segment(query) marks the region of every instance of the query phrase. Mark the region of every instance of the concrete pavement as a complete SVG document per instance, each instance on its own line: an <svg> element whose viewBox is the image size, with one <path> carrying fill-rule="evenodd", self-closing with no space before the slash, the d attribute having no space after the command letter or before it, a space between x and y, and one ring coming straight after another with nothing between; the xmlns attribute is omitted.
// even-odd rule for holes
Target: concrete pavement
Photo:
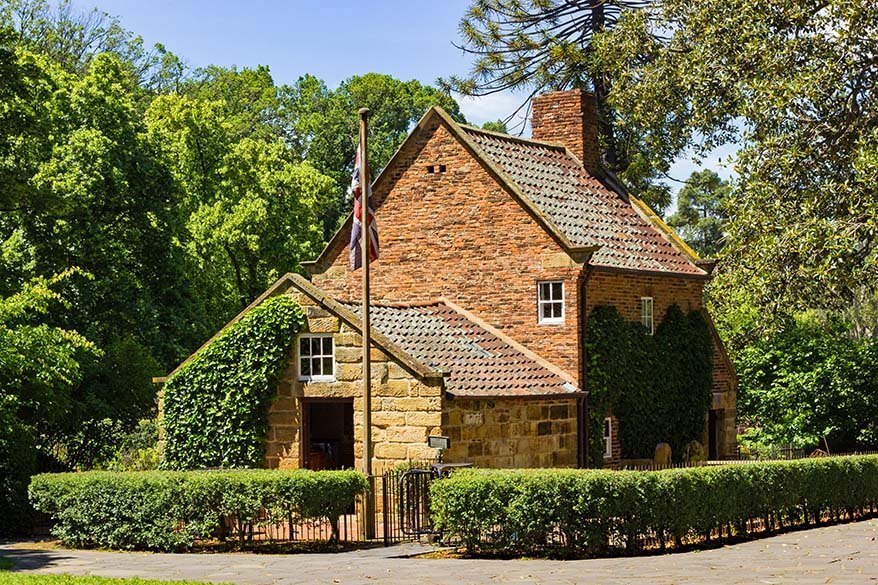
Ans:
<svg viewBox="0 0 878 585"><path fill-rule="evenodd" d="M15 570L37 573L52 573L169 579L186 579L258 585L414 583L460 585L482 583L694 584L698 583L763 584L857 584L878 582L878 519L853 523L799 531L711 550L664 555L570 561L523 560L425 559L410 556L433 549L414 544L330 554L262 555L248 553L212 554L164 554L42 549L31 543L0 544L0 554L15 561Z"/></svg>

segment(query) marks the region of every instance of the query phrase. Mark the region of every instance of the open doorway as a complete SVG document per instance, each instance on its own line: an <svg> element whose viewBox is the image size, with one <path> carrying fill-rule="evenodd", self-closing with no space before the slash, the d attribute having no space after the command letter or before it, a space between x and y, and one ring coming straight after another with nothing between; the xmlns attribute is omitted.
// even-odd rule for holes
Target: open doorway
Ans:
<svg viewBox="0 0 878 585"><path fill-rule="evenodd" d="M354 440L353 399L302 399L302 453L303 467L314 470L337 469L349 469L354 467Z"/></svg>

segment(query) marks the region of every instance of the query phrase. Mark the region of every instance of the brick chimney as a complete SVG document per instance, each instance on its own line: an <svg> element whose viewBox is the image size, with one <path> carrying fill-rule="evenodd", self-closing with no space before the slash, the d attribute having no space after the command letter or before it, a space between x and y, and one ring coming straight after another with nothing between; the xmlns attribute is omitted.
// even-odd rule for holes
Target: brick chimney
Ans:
<svg viewBox="0 0 878 585"><path fill-rule="evenodd" d="M569 149L575 156L581 160L586 170L593 174L598 173L601 157L598 135L598 118L596 101L593 93L578 89L573 90L550 92L534 97L532 101L532 135L534 139L561 144Z"/></svg>

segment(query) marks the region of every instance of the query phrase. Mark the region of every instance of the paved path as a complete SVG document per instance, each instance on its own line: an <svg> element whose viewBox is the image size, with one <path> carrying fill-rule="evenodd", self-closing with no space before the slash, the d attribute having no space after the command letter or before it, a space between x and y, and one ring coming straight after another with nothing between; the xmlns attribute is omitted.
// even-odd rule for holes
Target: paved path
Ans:
<svg viewBox="0 0 878 585"><path fill-rule="evenodd" d="M650 584L741 583L850 584L878 583L878 519L861 522L796 532L707 551L632 558L598 559L577 561L420 559L406 557L429 549L416 544L332 554L267 555L243 554L161 554L58 550L42 550L26 543L0 545L0 555L14 559L16 570L43 573L69 573L107 576L202 580L248 584L290 584L335 583L341 584L412 583L464 585L478 583L617 583Z"/></svg>

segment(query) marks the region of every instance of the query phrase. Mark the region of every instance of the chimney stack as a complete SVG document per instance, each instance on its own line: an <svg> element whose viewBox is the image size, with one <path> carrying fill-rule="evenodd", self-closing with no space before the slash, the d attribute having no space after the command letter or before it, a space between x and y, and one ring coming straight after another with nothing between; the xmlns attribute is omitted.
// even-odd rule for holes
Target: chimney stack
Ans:
<svg viewBox="0 0 878 585"><path fill-rule="evenodd" d="M532 101L532 113L531 117L532 135L535 140L558 143L566 147L581 161L588 172L595 175L599 172L601 157L598 135L598 117L597 106L594 94L580 89L551 92L534 97Z"/></svg>

